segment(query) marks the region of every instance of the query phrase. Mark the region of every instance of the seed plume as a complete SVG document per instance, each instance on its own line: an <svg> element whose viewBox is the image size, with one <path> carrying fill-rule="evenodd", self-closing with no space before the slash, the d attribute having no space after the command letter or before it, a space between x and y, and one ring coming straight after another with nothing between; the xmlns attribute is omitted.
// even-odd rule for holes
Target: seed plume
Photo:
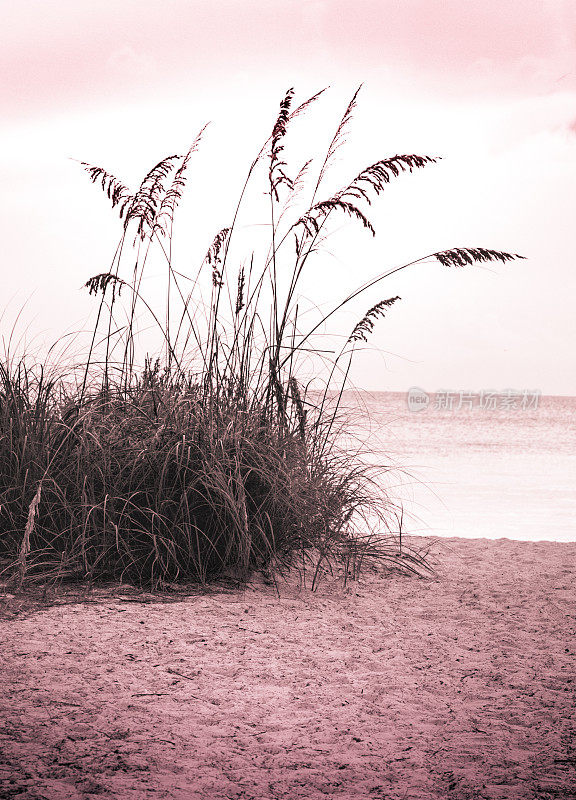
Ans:
<svg viewBox="0 0 576 800"><path fill-rule="evenodd" d="M131 203L125 218L124 224L125 230L133 219L137 222L137 233L143 240L153 229L157 214L165 192L164 181L176 165L181 156L173 155L163 159L151 169L142 182Z"/></svg>
<svg viewBox="0 0 576 800"><path fill-rule="evenodd" d="M120 296L122 287L127 283L112 273L108 272L109 273L102 273L92 277L84 284L85 288L88 288L90 296L91 294L97 295L100 291L104 297L109 285L112 284L112 299L116 298L115 297L116 288L118 288L118 293Z"/></svg>
<svg viewBox="0 0 576 800"><path fill-rule="evenodd" d="M170 187L163 198L157 214L155 226L164 235L166 235L166 224L172 224L175 211L179 203L186 184L186 180L185 173L192 155L197 150L203 134L207 127L207 123L200 131L195 138L190 148L175 173Z"/></svg>
<svg viewBox="0 0 576 800"><path fill-rule="evenodd" d="M385 317L385 310L392 306L400 297L397 296L381 301L368 310L362 319L357 324L354 328L348 339L348 343L362 341L367 342L368 335L373 331L376 320L381 317Z"/></svg>
<svg viewBox="0 0 576 800"><path fill-rule="evenodd" d="M113 208L119 206L119 216L122 219L127 207L132 203L134 198L128 188L113 175L105 170L101 167L91 165L86 162L80 162L89 175L92 183L100 183L102 189L111 201Z"/></svg>
<svg viewBox="0 0 576 800"><path fill-rule="evenodd" d="M445 266L460 267L480 262L499 261L504 263L516 259L524 259L525 257L520 255L484 248L456 248L435 253L434 256L439 262Z"/></svg>
<svg viewBox="0 0 576 800"><path fill-rule="evenodd" d="M287 163L281 160L281 154L284 149L282 141L286 133L288 121L290 117L289 113L295 89L291 88L287 92L280 104L280 110L273 129L270 159L269 178L271 189L277 202L279 199L278 187L283 183L292 189L292 182L283 169Z"/></svg>

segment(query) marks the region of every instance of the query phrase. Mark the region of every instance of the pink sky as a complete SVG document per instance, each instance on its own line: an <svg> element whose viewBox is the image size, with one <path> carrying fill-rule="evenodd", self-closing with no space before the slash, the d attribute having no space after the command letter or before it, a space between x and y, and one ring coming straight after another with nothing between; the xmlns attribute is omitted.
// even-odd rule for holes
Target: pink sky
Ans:
<svg viewBox="0 0 576 800"><path fill-rule="evenodd" d="M330 83L334 95L310 124L327 132L357 83L364 81L363 95L347 153L353 165L399 152L428 152L446 157L435 173L395 184L375 215L384 237L366 245L366 269L360 279L432 248L484 245L524 253L528 262L458 275L439 271L406 275L389 289L403 296L403 306L377 328L374 343L395 355L361 354L355 382L370 388L538 388L547 393L576 393L574 236L572 232L576 171L576 5L570 0L503 0L499 2L343 0L200 2L22 0L4 7L0 54L0 101L3 111L0 158L0 209L3 221L2 297L9 310L2 323L3 333L19 302L31 296L28 309L35 326L59 334L82 319L90 306L77 289L113 252L117 227L106 205L67 157L96 161L133 180L161 156L185 145L208 118L216 123L206 146L207 157L231 129L237 138L230 157L245 164L267 130L283 91L292 84L301 98Z"/></svg>
<svg viewBox="0 0 576 800"><path fill-rule="evenodd" d="M189 80L224 81L236 70L307 73L312 67L321 74L325 71L371 71L389 67L418 74L418 81L440 83L445 90L465 93L482 83L487 91L501 91L504 86L522 92L551 90L561 80L564 88L576 88L576 76L573 72L576 41L576 5L569 0L485 0L481 2L452 0L355 0L306 0L211 2L128 0L54 0L22 0L5 10L0 67L2 75L1 97L5 113L33 115L67 109L78 103L90 104L100 97L112 100L129 92L156 90L173 83L190 88Z"/></svg>

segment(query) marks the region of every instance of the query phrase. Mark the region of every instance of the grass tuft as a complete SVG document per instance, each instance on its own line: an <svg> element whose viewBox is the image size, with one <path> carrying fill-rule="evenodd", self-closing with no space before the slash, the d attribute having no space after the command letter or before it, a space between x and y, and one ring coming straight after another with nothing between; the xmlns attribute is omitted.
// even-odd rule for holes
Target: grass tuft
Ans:
<svg viewBox="0 0 576 800"><path fill-rule="evenodd" d="M312 576L312 589L324 573L340 569L346 580L371 563L418 574L427 567L425 558L402 542L402 515L382 488L381 473L342 446L341 398L356 345L366 341L376 322L400 298L392 297L373 305L354 328L341 351L330 357L315 337L337 313L365 291L411 263L391 269L358 288L304 327L299 288L309 261L325 240L335 211L374 234L375 230L364 209L399 175L437 162L431 156L397 155L371 164L338 192L323 200L316 197L330 163L341 144L358 98L354 93L314 179L314 161L310 158L291 180L284 149L292 124L320 98L321 91L292 110L293 89L284 96L271 133L251 165L232 222L217 233L193 281L175 266L172 254L173 219L185 189L191 161L206 128L202 129L185 156L165 157L149 171L134 194L104 169L81 163L121 215L121 237L110 269L89 279L85 285L98 304L90 349L79 372L55 371L6 356L0 364L0 566L14 581L36 580L45 584L58 579L119 580L152 587L191 581L206 583L225 577L245 581L258 569L272 575L303 566ZM243 255L236 246L239 210L265 162L264 188L269 209L270 240L263 254L255 246ZM510 260L518 256L483 248L459 248L427 255L411 264L434 258L446 267ZM152 249L166 262L167 287L164 317L142 291L143 277ZM137 366L141 319L145 318L161 334L162 354ZM320 392L303 367L311 362L329 375ZM310 178L307 209L290 222L289 212L304 195Z"/></svg>

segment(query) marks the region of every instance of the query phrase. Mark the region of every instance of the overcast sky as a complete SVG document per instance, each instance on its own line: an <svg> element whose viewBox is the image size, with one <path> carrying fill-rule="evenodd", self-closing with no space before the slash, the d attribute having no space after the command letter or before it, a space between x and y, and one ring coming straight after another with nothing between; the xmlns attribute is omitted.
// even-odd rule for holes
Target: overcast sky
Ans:
<svg viewBox="0 0 576 800"><path fill-rule="evenodd" d="M85 324L94 302L80 287L90 276L107 270L119 233L118 220L72 158L102 165L132 185L163 155L185 151L203 123L213 120L191 173L212 227L187 219L184 204L178 222L195 233L200 251L226 223L235 188L270 129L285 89L294 85L299 100L328 85L332 88L301 124L308 125L310 146L327 141L357 84L363 83L356 117L336 168L350 177L376 158L412 152L443 156L443 162L393 183L371 211L379 235L373 240L353 226L341 229L327 244L331 256L307 288L311 294L346 293L371 276L435 250L458 246L485 246L524 254L528 260L455 272L427 262L377 288L357 309L397 293L403 300L378 324L371 342L377 349L359 354L354 383L369 389L538 389L547 394L576 394L576 278L574 222L576 175L576 4L571 0L242 0L236 2L165 0L3 0L0 39L0 212L2 260L0 304L2 334L6 338L23 303L27 302L17 327L32 339L39 331L54 339Z"/></svg>

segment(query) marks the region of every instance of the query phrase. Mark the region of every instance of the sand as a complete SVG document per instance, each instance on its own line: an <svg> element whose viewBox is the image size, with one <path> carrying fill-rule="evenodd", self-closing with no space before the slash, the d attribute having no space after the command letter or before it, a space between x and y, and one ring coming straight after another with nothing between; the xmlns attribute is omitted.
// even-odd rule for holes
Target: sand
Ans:
<svg viewBox="0 0 576 800"><path fill-rule="evenodd" d="M224 591L163 602L115 588L94 594L91 601L25 605L20 597L5 598L1 634L2 695L0 702L0 798L86 798L157 799L386 798L390 800L576 798L575 673L576 628L575 583L576 544L447 539L434 546L437 575L427 579L372 574L346 588L327 582L314 594L285 584L279 597L263 583L241 592Z"/></svg>

